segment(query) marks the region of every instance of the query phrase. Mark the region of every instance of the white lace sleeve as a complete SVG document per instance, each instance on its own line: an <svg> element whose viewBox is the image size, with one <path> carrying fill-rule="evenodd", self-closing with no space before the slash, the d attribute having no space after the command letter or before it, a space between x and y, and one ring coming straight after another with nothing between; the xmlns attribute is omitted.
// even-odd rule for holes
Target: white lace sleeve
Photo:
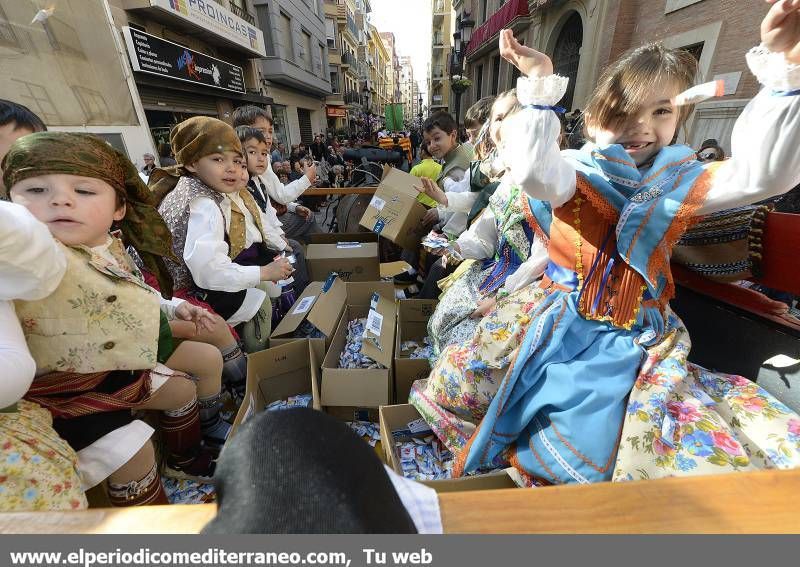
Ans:
<svg viewBox="0 0 800 567"><path fill-rule="evenodd" d="M562 99L568 86L569 78L558 75L550 75L543 77L519 77L517 80L517 98L522 105L541 105L552 106Z"/></svg>
<svg viewBox="0 0 800 567"><path fill-rule="evenodd" d="M783 54L770 52L765 46L760 45L751 49L746 56L747 62L751 71L762 85L777 91L792 91L800 88L800 65L788 63Z"/></svg>
<svg viewBox="0 0 800 567"><path fill-rule="evenodd" d="M570 199L575 192L576 182L575 167L561 156L558 141L561 131L561 125L556 113L550 110L534 108L530 105L553 106L564 96L568 80L555 74L547 77L518 79L518 98L524 106L522 110L506 118L501 128L501 142L498 149L499 157L505 165L510 182L519 185L530 197L550 202L553 207L560 206Z"/></svg>
<svg viewBox="0 0 800 567"><path fill-rule="evenodd" d="M790 92L800 88L800 67L787 62L782 54L771 53L761 46L748 52L748 62L753 72L766 87L746 107L736 122L731 137L732 158L723 162L705 165L714 171L713 182L702 206L696 211L696 215L703 215L764 200L787 192L800 183L800 153L797 149L800 142L800 95L787 96L777 91Z"/></svg>

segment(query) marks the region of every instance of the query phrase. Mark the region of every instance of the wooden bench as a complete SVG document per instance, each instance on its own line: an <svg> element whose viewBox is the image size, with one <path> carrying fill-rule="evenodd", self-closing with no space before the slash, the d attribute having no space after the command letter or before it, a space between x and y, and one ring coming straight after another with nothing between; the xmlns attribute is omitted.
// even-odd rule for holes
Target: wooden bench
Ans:
<svg viewBox="0 0 800 567"><path fill-rule="evenodd" d="M533 489L515 489L441 493L439 497L444 528L447 533L793 533L800 533L800 470L787 471L767 471L711 476L675 478L649 481L558 486ZM215 505L167 506L115 509L93 509L76 512L18 513L0 514L0 533L38 533L42 534L89 533L197 533L215 515Z"/></svg>

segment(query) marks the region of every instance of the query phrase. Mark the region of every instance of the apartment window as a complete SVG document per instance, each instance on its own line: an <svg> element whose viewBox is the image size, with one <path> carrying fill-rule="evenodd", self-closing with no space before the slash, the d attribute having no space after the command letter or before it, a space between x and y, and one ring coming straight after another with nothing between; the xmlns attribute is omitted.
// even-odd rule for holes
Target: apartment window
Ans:
<svg viewBox="0 0 800 567"><path fill-rule="evenodd" d="M272 28L270 12L267 4L256 5L256 13L260 28L263 32L265 41L265 51L268 56L272 56L276 55L275 46L274 33Z"/></svg>
<svg viewBox="0 0 800 567"><path fill-rule="evenodd" d="M483 82L484 66L480 64L477 68L476 79L476 100L481 98L483 94Z"/></svg>
<svg viewBox="0 0 800 567"><path fill-rule="evenodd" d="M305 68L310 71L313 71L313 64L312 39L310 34L306 31L302 31L303 41L302 51L301 55L305 64Z"/></svg>
<svg viewBox="0 0 800 567"><path fill-rule="evenodd" d="M326 33L327 45L329 49L336 49L336 22L330 18L325 18Z"/></svg>
<svg viewBox="0 0 800 567"><path fill-rule="evenodd" d="M325 64L327 66L327 58L325 55L325 45L318 43L318 49L319 59L314 64L314 72L322 76L321 72Z"/></svg>
<svg viewBox="0 0 800 567"><path fill-rule="evenodd" d="M481 0L481 18L480 22L482 23L486 22L487 18L492 14L489 11L489 0Z"/></svg>
<svg viewBox="0 0 800 567"><path fill-rule="evenodd" d="M491 90L491 95L497 95L499 90L500 61L500 55L493 57L492 67Z"/></svg>
<svg viewBox="0 0 800 567"><path fill-rule="evenodd" d="M282 12L281 13L281 39L284 47L285 59L294 61L295 57L292 32L292 27L291 18Z"/></svg>
<svg viewBox="0 0 800 567"><path fill-rule="evenodd" d="M329 73L330 77L330 81L333 94L334 93L341 93L339 75L338 71L331 67Z"/></svg>

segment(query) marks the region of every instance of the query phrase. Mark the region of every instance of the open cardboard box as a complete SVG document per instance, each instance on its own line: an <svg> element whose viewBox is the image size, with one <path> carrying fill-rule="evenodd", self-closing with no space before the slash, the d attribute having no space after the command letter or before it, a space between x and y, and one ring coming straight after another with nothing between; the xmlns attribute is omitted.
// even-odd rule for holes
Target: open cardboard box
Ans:
<svg viewBox="0 0 800 567"><path fill-rule="evenodd" d="M362 233L328 233L311 235L306 250L306 261L311 281L324 281L331 272L337 272L340 278L345 281L375 281L380 280L380 268L378 242L378 235L368 232Z"/></svg>
<svg viewBox="0 0 800 567"><path fill-rule="evenodd" d="M403 475L399 455L396 449L393 432L408 429L408 424L421 418L419 412L410 404L398 404L400 405L380 406L379 411L381 441L387 465L399 475ZM518 487L507 470L499 470L487 474L453 479L428 481L420 481L438 492L448 492L516 488ZM429 432L420 434L420 436L433 435Z"/></svg>
<svg viewBox="0 0 800 567"><path fill-rule="evenodd" d="M336 277L332 282L328 290L323 292L325 282L311 282L272 333L270 339L270 346L277 346L298 340L295 334L302 323L307 320L322 332L325 337L308 339L311 343L318 361L322 361L346 304L347 300L347 284Z"/></svg>
<svg viewBox="0 0 800 567"><path fill-rule="evenodd" d="M393 394L392 367L395 339L395 305L393 284L383 282L352 282L347 284L347 304L322 365L321 388L321 403L328 412L343 419L352 419L361 415L376 423L378 417L376 408L389 403ZM348 322L354 319L367 317L370 310L370 302L375 291L379 295L375 311L382 318L377 345L366 339L362 344L362 352L385 367L381 369L339 369L339 357L346 344ZM372 408L371 412L358 412L358 408Z"/></svg>
<svg viewBox="0 0 800 567"><path fill-rule="evenodd" d="M438 300L412 299L404 299L397 302L397 325L394 368L395 396L395 403L406 403L412 386L415 381L428 378L431 369L428 359L411 359L401 353L401 346L403 342L411 340L421 343L428 333L427 328L428 322L438 304Z"/></svg>
<svg viewBox="0 0 800 567"><path fill-rule="evenodd" d="M427 230L422 227L422 219L428 210L417 201L418 192L414 187L419 184L419 179L398 169L385 166L382 180L361 219L360 225L377 234L384 237L406 249L416 249Z"/></svg>
<svg viewBox="0 0 800 567"><path fill-rule="evenodd" d="M247 380L245 398L238 412L228 438L233 436L238 428L255 414L262 411L272 402L303 394L312 394L312 408L321 410L319 388L318 359L308 339L305 339L274 347L248 355Z"/></svg>

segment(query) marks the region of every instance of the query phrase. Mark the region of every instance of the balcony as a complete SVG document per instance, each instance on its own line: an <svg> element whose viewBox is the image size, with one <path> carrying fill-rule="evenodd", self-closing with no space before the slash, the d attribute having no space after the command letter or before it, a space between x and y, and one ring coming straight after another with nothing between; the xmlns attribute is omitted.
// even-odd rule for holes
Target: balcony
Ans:
<svg viewBox="0 0 800 567"><path fill-rule="evenodd" d="M434 0L433 6L433 10L434 16L442 16L449 15L450 10L450 6L448 4L445 0Z"/></svg>
<svg viewBox="0 0 800 567"><path fill-rule="evenodd" d="M251 14L244 8L236 4L233 0L229 0L230 9L233 14L244 20L255 27L256 22L255 20L255 16Z"/></svg>
<svg viewBox="0 0 800 567"><path fill-rule="evenodd" d="M446 69L446 65L433 65L431 68L431 75L433 79L439 80L447 77Z"/></svg>
<svg viewBox="0 0 800 567"><path fill-rule="evenodd" d="M443 36L441 32L435 32L432 37L432 43L434 47L443 47L444 43Z"/></svg>
<svg viewBox="0 0 800 567"><path fill-rule="evenodd" d="M518 19L520 23L527 22L529 14L528 0L509 0L498 10L483 24L474 31L466 50L467 57L474 53L497 35L502 29L514 27Z"/></svg>
<svg viewBox="0 0 800 567"><path fill-rule="evenodd" d="M348 67L348 69L353 62L353 55L349 52L342 52L341 55L341 65L344 69L344 67Z"/></svg>
<svg viewBox="0 0 800 567"><path fill-rule="evenodd" d="M349 91L344 94L343 100L344 99L345 104L360 105L362 100L360 92L354 91Z"/></svg>

